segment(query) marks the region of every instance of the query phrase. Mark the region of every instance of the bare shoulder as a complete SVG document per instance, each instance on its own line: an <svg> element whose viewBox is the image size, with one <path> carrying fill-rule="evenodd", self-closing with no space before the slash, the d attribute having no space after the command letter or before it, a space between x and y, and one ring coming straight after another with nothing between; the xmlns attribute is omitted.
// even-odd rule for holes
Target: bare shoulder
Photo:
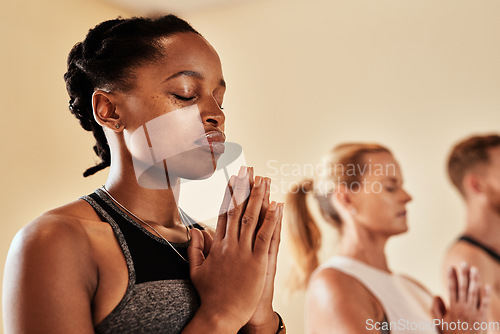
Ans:
<svg viewBox="0 0 500 334"><path fill-rule="evenodd" d="M85 226L86 218L90 218L89 213L79 200L44 213L22 228L16 235L12 241L8 256L7 267L16 271L32 271L37 268L43 273L48 268L56 269L63 266L69 268L78 267L80 271L92 265L90 240ZM10 262L9 259L17 259Z"/></svg>
<svg viewBox="0 0 500 334"><path fill-rule="evenodd" d="M376 321L381 321L385 315L382 307L379 302L365 286L353 277L335 269L329 268L325 268L314 274L310 282L306 299L306 313L308 313L308 324L309 332L314 333L326 333L334 325L343 333L353 333L366 332L366 324L369 319Z"/></svg>
<svg viewBox="0 0 500 334"><path fill-rule="evenodd" d="M448 268L452 266L459 266L463 262L479 267L483 267L488 265L489 259L487 255L482 250L475 246L465 242L460 241L453 244L449 249L445 257L445 267Z"/></svg>
<svg viewBox="0 0 500 334"><path fill-rule="evenodd" d="M376 305L378 302L376 299L366 287L356 279L349 275L335 269L330 268L326 268L316 273L311 279L308 290L311 298L316 298L320 304L326 302L324 306L326 307L337 304L343 308L352 304L354 300L358 311L360 306L364 308L371 313L377 309ZM328 301L327 299L332 299ZM350 302L346 304L349 300Z"/></svg>
<svg viewBox="0 0 500 334"><path fill-rule="evenodd" d="M16 248L24 246L24 247L33 248L51 246L55 247L66 244L79 248L84 247L88 242L88 235L86 232L86 223L98 217L90 211L82 201L78 200L46 212L41 215L21 229L16 235L12 246Z"/></svg>
<svg viewBox="0 0 500 334"><path fill-rule="evenodd" d="M97 286L97 268L92 256L91 247L86 229L84 216L89 213L81 203L73 202L63 207L48 211L31 222L19 231L14 238L10 247L5 266L4 279L4 303L11 305L16 305L5 312L5 325L9 332L35 332L44 328L49 332L57 333L55 323L67 329L76 323L80 324L84 328L91 328L90 302ZM60 322L61 318L68 319L68 323ZM79 314L78 318L72 315Z"/></svg>

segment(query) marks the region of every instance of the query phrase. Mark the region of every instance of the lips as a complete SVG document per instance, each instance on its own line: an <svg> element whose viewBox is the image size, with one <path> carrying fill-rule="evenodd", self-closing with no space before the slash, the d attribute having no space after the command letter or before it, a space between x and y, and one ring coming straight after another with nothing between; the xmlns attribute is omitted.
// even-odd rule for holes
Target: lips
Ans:
<svg viewBox="0 0 500 334"><path fill-rule="evenodd" d="M211 153L216 154L220 154L224 153L225 147L224 143L226 138L223 132L215 130L206 133L195 141L195 144Z"/></svg>
<svg viewBox="0 0 500 334"><path fill-rule="evenodd" d="M399 217L405 217L407 212L408 211L404 210L397 213L398 218Z"/></svg>

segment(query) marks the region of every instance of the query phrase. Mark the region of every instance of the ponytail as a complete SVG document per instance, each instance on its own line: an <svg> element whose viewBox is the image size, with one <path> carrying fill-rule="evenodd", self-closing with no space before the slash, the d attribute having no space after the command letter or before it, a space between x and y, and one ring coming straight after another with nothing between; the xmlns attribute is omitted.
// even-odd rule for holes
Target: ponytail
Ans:
<svg viewBox="0 0 500 334"><path fill-rule="evenodd" d="M312 193L314 188L312 179L305 179L292 188L287 197L287 209L289 212L289 227L292 244L298 266L297 270L294 270L291 277L291 286L295 289L306 288L313 271L319 266L318 254L321 244L321 232L316 222L310 212L307 205L307 194Z"/></svg>

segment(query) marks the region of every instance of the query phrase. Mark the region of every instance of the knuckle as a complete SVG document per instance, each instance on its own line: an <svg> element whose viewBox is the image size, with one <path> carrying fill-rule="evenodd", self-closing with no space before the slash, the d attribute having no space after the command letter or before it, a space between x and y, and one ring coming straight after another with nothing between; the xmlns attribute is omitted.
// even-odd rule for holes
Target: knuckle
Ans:
<svg viewBox="0 0 500 334"><path fill-rule="evenodd" d="M265 243L269 242L270 238L270 237L267 233L261 232L259 233L258 233L256 237L260 242L264 242Z"/></svg>
<svg viewBox="0 0 500 334"><path fill-rule="evenodd" d="M254 222L254 218L253 216L249 214L244 214L241 220L241 224L246 226L250 225Z"/></svg>
<svg viewBox="0 0 500 334"><path fill-rule="evenodd" d="M254 188L250 193L250 197L253 198L259 197L259 195L260 195L258 190Z"/></svg>
<svg viewBox="0 0 500 334"><path fill-rule="evenodd" d="M275 211L271 212L268 211L266 215L265 220L270 221L274 221L276 217Z"/></svg>
<svg viewBox="0 0 500 334"><path fill-rule="evenodd" d="M238 216L239 214L239 209L238 207L234 207L232 208L227 212L228 218L234 218Z"/></svg>

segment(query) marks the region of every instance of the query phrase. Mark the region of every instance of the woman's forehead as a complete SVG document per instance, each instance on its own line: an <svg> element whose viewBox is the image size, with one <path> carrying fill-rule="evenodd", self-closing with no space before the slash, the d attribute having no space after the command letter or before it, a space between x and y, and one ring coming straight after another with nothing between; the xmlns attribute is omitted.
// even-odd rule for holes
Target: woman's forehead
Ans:
<svg viewBox="0 0 500 334"><path fill-rule="evenodd" d="M145 64L135 69L136 79L140 81L143 79L150 80L152 77L155 82L160 81L162 82L172 77L190 77L198 79L223 81L222 67L218 55L211 45L202 37L193 33L182 33L162 38L159 42L162 48L163 56L153 62ZM193 73L197 75L188 75L184 76L178 75L183 73Z"/></svg>
<svg viewBox="0 0 500 334"><path fill-rule="evenodd" d="M175 60L175 63L179 63L214 62L220 64L220 60L218 55L214 48L201 36L194 33L189 32L187 33L180 33L160 38L158 42L163 50L164 55L167 61L171 61Z"/></svg>

